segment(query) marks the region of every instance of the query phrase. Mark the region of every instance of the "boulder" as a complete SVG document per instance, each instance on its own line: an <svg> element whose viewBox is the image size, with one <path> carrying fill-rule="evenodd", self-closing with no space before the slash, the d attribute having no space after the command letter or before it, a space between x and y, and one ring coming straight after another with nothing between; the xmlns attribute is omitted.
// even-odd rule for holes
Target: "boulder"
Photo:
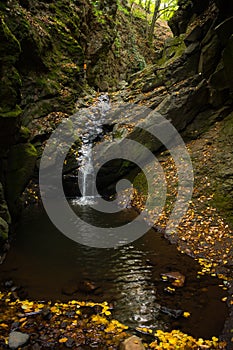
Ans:
<svg viewBox="0 0 233 350"><path fill-rule="evenodd" d="M221 57L221 47L220 42L217 36L218 35L213 35L210 41L202 48L200 58L198 70L198 72L202 74L206 77L207 77L212 73L214 72L215 68L219 61Z"/></svg>
<svg viewBox="0 0 233 350"><path fill-rule="evenodd" d="M22 346L26 344L27 343L29 339L29 335L27 334L15 331L14 331L10 333L9 338L9 348L12 349L17 349Z"/></svg>
<svg viewBox="0 0 233 350"><path fill-rule="evenodd" d="M187 125L194 119L196 115L207 107L209 98L209 89L205 80L204 80L195 87L185 87L180 89L179 92L175 92L168 96L156 109L156 110L164 116L171 121L178 131L184 130Z"/></svg>
<svg viewBox="0 0 233 350"><path fill-rule="evenodd" d="M145 350L145 348L142 343L140 338L136 336L131 336L131 337L127 339L121 344L120 349L121 350Z"/></svg>
<svg viewBox="0 0 233 350"><path fill-rule="evenodd" d="M171 281L172 285L176 287L183 287L185 282L185 276L179 272L177 271L173 271L175 272L169 272L161 274L162 278L162 279L166 279L170 281Z"/></svg>

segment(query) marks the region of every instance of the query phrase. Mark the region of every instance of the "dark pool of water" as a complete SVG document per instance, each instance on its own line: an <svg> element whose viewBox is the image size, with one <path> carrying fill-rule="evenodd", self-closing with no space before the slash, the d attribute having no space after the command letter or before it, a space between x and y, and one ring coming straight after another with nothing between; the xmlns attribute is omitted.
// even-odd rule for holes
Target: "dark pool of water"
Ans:
<svg viewBox="0 0 233 350"><path fill-rule="evenodd" d="M114 307L114 317L132 327L141 326L147 326L165 329L178 328L195 336L208 338L214 335L217 336L221 333L227 313L227 308L221 300L226 294L218 287L219 280L211 277L205 277L197 278L198 265L193 259L181 254L158 233L154 229L150 229L143 237L131 244L114 249L102 249L92 248L73 242L58 231L53 225L42 208L36 205L26 209L18 228L16 237L6 260L0 268L0 280L4 281L12 279L16 285L21 286L30 299L48 300L48 299L65 301L72 299L93 300L98 302L108 300ZM121 211L113 217L95 213L88 207L73 205L73 209L82 217L88 218L92 214L92 221L101 226L112 226L126 223L137 215L131 210L125 210ZM177 289L173 295L166 293L165 288L169 285L161 280L161 272L178 271L186 276L185 286ZM165 312L167 309L189 311L191 315L188 319L181 317L176 319Z"/></svg>

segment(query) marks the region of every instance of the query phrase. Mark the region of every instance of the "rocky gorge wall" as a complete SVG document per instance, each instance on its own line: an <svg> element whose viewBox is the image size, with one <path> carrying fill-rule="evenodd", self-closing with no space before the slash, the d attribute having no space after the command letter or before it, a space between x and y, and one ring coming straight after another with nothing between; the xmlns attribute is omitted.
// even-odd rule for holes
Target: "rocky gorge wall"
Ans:
<svg viewBox="0 0 233 350"><path fill-rule="evenodd" d="M233 48L232 44L233 4L227 1L178 1L179 7L169 24L175 36L166 40L163 49L157 52L157 57L152 64L147 66L143 71L136 73L129 78L129 87L115 95L116 101L119 97L126 103L130 102L146 106L160 113L170 121L182 135L185 141L195 140L211 128L215 127L216 123L222 122L217 148L213 155L213 169L206 169L206 175L211 174L215 182L214 188L215 194L214 204L223 210L230 222L233 222L232 212L233 208L233 173L232 138L233 134L232 125L233 121L232 104L233 81L232 76ZM143 130L131 132L124 131L124 124L120 122L115 127L118 131L122 129L121 133L130 138L135 139L143 143L154 152L158 152L161 148L161 144L148 136ZM144 121L149 129L150 126L150 115Z"/></svg>
<svg viewBox="0 0 233 350"><path fill-rule="evenodd" d="M120 89L122 79L126 87L113 94L112 99L143 104L159 112L171 121L187 141L196 138L209 128L215 121L224 119L229 125L227 129L228 139L232 134L232 105L233 81L232 77L233 45L232 29L233 13L232 5L229 1L193 0L179 2L179 8L169 23L174 36L167 39L164 44L157 41L157 46L152 48L142 43L145 38L145 29L141 21L135 18L133 27L129 15L125 14L128 10L119 12L116 1L101 1L97 7L90 1L26 1L3 0L0 5L1 16L0 35L1 44L0 49L0 181L2 185L0 193L0 235L3 241L7 238L12 215L16 216L19 210L20 196L32 175L42 144L51 133L57 122L57 113L61 113L61 118L73 112L77 98L93 93L93 88L102 91ZM232 172L224 171L218 178L219 203L228 195L229 211L232 207ZM149 142L153 152L159 151L159 143ZM128 136L142 140L148 137L141 133ZM157 27L157 31L163 30L164 37L168 36L166 30ZM48 126L44 132L42 124L45 120ZM88 66L84 75L84 64ZM232 159L229 157L227 168ZM122 127L119 122L118 131Z"/></svg>
<svg viewBox="0 0 233 350"><path fill-rule="evenodd" d="M129 15L118 9L116 1L103 0L99 2L84 0L37 1L19 0L3 0L0 5L0 156L0 176L1 190L0 201L3 208L0 212L1 217L0 236L4 241L8 234L10 221L10 211L14 218L20 210L20 196L32 175L41 146L41 138L34 138L38 134L43 134L41 119L55 112L71 114L74 110L77 98L92 92L92 88L103 90L117 87L119 81L141 68L146 64L144 56L144 44L138 46L139 37L144 35L143 27L138 19L132 27ZM49 136L56 124L53 117L49 116L45 138ZM150 58L152 50L148 47L146 55ZM138 34L136 27L142 28ZM7 209L7 217L3 214Z"/></svg>

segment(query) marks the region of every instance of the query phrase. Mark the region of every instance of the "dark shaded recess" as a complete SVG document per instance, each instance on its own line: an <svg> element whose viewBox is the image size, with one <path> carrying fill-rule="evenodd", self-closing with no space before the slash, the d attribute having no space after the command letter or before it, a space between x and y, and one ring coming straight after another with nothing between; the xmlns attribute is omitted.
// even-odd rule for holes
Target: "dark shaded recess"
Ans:
<svg viewBox="0 0 233 350"><path fill-rule="evenodd" d="M231 0L215 0L215 2L220 11L219 16L219 20L222 21L226 18L233 16L233 1Z"/></svg>
<svg viewBox="0 0 233 350"><path fill-rule="evenodd" d="M42 60L41 55L38 51L38 50L34 42L28 38L24 38L21 42L21 48L22 50L17 63L17 69L22 72L35 71L41 71L45 72L48 70Z"/></svg>
<svg viewBox="0 0 233 350"><path fill-rule="evenodd" d="M28 10L30 9L30 1L28 0L19 0L19 4L23 7Z"/></svg>

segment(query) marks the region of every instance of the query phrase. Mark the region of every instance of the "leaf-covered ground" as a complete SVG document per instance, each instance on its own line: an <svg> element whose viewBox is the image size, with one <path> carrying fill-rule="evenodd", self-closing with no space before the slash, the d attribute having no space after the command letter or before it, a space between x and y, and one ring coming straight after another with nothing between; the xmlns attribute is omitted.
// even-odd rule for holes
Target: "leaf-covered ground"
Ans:
<svg viewBox="0 0 233 350"><path fill-rule="evenodd" d="M118 349L121 342L130 336L130 334L127 327L111 317L111 312L110 308L106 302L100 304L91 302L83 302L72 300L67 303L38 302L26 300L20 300L15 298L13 293L0 293L0 306L1 310L0 327L0 343L1 349L7 349L10 330L16 330L30 335L29 343L22 348L25 349L64 349L69 348L80 349ZM152 330L142 328L137 330L141 333L145 335L144 345L146 349L158 349L156 350L168 349L172 350L177 349L183 350L196 349L225 349L225 343L221 342L215 337L210 340L196 339L175 329L170 333L157 330L154 334Z"/></svg>

